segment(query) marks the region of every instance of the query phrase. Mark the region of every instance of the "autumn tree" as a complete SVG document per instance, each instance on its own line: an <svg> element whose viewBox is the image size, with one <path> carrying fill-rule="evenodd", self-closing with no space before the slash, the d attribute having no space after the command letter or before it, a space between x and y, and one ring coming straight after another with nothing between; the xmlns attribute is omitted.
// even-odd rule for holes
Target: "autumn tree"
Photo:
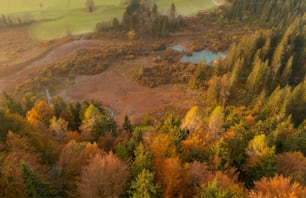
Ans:
<svg viewBox="0 0 306 198"><path fill-rule="evenodd" d="M252 198L265 197L269 198L276 197L294 197L301 198L306 196L306 191L305 187L302 187L299 183L295 182L292 183L290 177L284 177L281 175L276 175L275 177L269 178L264 177L259 181L255 182L255 188L249 192L249 197Z"/></svg>
<svg viewBox="0 0 306 198"><path fill-rule="evenodd" d="M40 100L42 101L37 101L34 106L30 111L28 111L26 116L28 121L31 123L42 123L46 125L44 126L48 126L50 121L54 114L54 111L52 107L44 101Z"/></svg>
<svg viewBox="0 0 306 198"><path fill-rule="evenodd" d="M188 162L191 162L195 160L199 161L203 161L208 158L207 157L207 152L211 146L212 142L213 144L213 139L214 139L210 134L203 131L199 131L188 135L186 139L181 142L181 147L180 149L182 153L180 154L181 158Z"/></svg>
<svg viewBox="0 0 306 198"><path fill-rule="evenodd" d="M50 120L50 125L49 127L52 131L54 136L55 136L56 140L60 141L62 142L64 138L66 131L67 133L68 126L68 122L61 118L61 117L57 119L55 116Z"/></svg>
<svg viewBox="0 0 306 198"><path fill-rule="evenodd" d="M102 113L95 105L91 104L90 104L84 113L84 117L81 124L80 128L82 135L85 140L98 140L100 136L106 135L105 134L105 133L110 131L114 133L116 132L116 124L112 119L112 118Z"/></svg>
<svg viewBox="0 0 306 198"><path fill-rule="evenodd" d="M60 190L60 194L63 196L72 195L74 194L77 186L76 180L81 174L83 167L87 165L89 160L97 154L101 154L102 152L98 147L97 143L92 143L94 144L83 142L79 143L74 140L72 140L66 144L61 151L58 161L56 165L57 169L57 175L60 177L57 177L57 185Z"/></svg>
<svg viewBox="0 0 306 198"><path fill-rule="evenodd" d="M6 152L0 152L0 161L1 165L0 174L0 197L14 198L15 197L26 197L26 185L23 179L23 173L22 168L20 162L24 162L34 171L41 174L45 174L45 168L39 163L40 159L38 155L35 153L35 149L31 146L28 140L10 131L7 135L7 139L4 145L2 145L2 149L6 149Z"/></svg>
<svg viewBox="0 0 306 198"><path fill-rule="evenodd" d="M197 198L205 198L209 197L220 198L231 198L236 196L239 197L235 194L239 194L235 191L235 189L228 188L224 188L220 185L220 181L216 178L215 177L212 181L202 185L201 188L201 190L199 194L194 197Z"/></svg>
<svg viewBox="0 0 306 198"><path fill-rule="evenodd" d="M157 137L156 136L150 146L150 150L155 161L163 160L170 157L175 157L176 155L176 149L174 145L171 142L169 138L166 134L159 134Z"/></svg>
<svg viewBox="0 0 306 198"><path fill-rule="evenodd" d="M184 170L179 159L177 158L166 158L162 163L159 171L161 171L160 173L162 174L156 174L158 184L160 184L161 188L164 192L163 194L165 198L176 197L184 197L184 193L186 193L186 181L184 176Z"/></svg>
<svg viewBox="0 0 306 198"><path fill-rule="evenodd" d="M216 137L221 134L221 133L223 129L224 119L224 115L223 108L221 106L217 106L213 111L210 116L209 119L208 126L210 133L214 136L212 137Z"/></svg>
<svg viewBox="0 0 306 198"><path fill-rule="evenodd" d="M259 179L264 176L272 176L275 174L276 168L276 163L275 148L270 148L268 145L267 139L265 135L261 134L256 136L251 140L249 142L246 152L249 157L246 162L245 167L247 173L246 178L246 186L249 187L253 186L253 181Z"/></svg>
<svg viewBox="0 0 306 198"><path fill-rule="evenodd" d="M202 128L203 128L203 116L202 116L200 111L198 107L196 106L190 109L185 116L181 124L181 128L185 128L189 130L190 133L196 132L197 131Z"/></svg>
<svg viewBox="0 0 306 198"><path fill-rule="evenodd" d="M86 110L84 114L84 119L82 120L82 124L80 127L80 129L85 140L90 140L92 136L92 134L97 133L95 134L99 133L98 128L99 123L102 119L103 116L99 109L92 104L86 109Z"/></svg>
<svg viewBox="0 0 306 198"><path fill-rule="evenodd" d="M195 161L189 164L188 165L187 172L189 183L190 187L191 186L193 194L196 195L200 193L201 189L201 185L208 182L213 180L214 176L214 175L208 168L207 164L203 162L204 163L202 163L198 161Z"/></svg>
<svg viewBox="0 0 306 198"><path fill-rule="evenodd" d="M288 153L283 153L278 155L277 158L277 168L278 172L286 177L291 177L293 181L295 181L305 186L306 182L306 159L301 152L286 152Z"/></svg>
<svg viewBox="0 0 306 198"><path fill-rule="evenodd" d="M17 114L4 113L0 111L0 118L1 122L0 129L0 137L4 140L8 139L6 137L8 133L8 131L13 131L14 133L27 140L30 145L34 148L35 152L36 152L41 155L41 158L46 162L50 162L54 160L54 156L52 156L54 153L54 149L50 143L50 139L44 139L42 135L42 131L41 131L35 126L31 124L24 118Z"/></svg>
<svg viewBox="0 0 306 198"><path fill-rule="evenodd" d="M96 154L94 158L89 162L88 166L84 167L82 173L78 187L78 191L81 197L118 197L124 193L124 188L129 177L128 165L118 159L111 153L105 156L101 156L100 154Z"/></svg>
<svg viewBox="0 0 306 198"><path fill-rule="evenodd" d="M0 181L0 196L3 197L11 198L20 197L25 197L25 191L24 193L25 188L24 183L22 179L22 174L19 164L20 153L15 152L11 152L9 155L5 156L1 155L1 160ZM31 158L27 155L28 156L23 156L23 158L27 158L29 159Z"/></svg>

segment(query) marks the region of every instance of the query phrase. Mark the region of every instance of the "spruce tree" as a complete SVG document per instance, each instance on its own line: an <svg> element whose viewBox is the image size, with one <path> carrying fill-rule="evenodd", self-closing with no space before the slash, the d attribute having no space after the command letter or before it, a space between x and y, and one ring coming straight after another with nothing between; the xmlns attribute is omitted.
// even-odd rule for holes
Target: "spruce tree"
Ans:
<svg viewBox="0 0 306 198"><path fill-rule="evenodd" d="M280 77L280 84L281 86L285 86L289 84L289 80L292 72L293 60L293 56L291 56L288 61Z"/></svg>
<svg viewBox="0 0 306 198"><path fill-rule="evenodd" d="M131 165L131 167L132 174L135 178L143 169L152 170L151 162L152 158L152 157L148 151L146 149L142 143L140 143L136 148L134 152L135 158L132 162Z"/></svg>
<svg viewBox="0 0 306 198"><path fill-rule="evenodd" d="M24 182L25 187L25 191L26 197L31 198L48 198L55 197L53 193L51 193L51 189L50 185L32 171L30 167L27 164L23 163L21 165L22 171L22 175Z"/></svg>
<svg viewBox="0 0 306 198"><path fill-rule="evenodd" d="M127 131L130 132L134 131L133 130L133 127L127 115L126 115L124 119L124 122L122 128Z"/></svg>
<svg viewBox="0 0 306 198"><path fill-rule="evenodd" d="M6 93L4 91L3 96L2 108L6 111L7 111L11 113L17 113L21 115L25 115L25 113L20 103L15 100L10 96Z"/></svg>
<svg viewBox="0 0 306 198"><path fill-rule="evenodd" d="M248 76L246 84L248 89L251 93L252 94L256 94L263 89L264 86L266 82L265 81L265 77L267 70L268 66L268 62L262 62L261 60L257 59L257 60L254 64L254 66L252 71Z"/></svg>
<svg viewBox="0 0 306 198"><path fill-rule="evenodd" d="M131 196L129 197L134 198L154 198L158 197L159 186L155 185L154 182L154 174L151 172L145 169L141 171L133 182L132 180L132 184L129 191Z"/></svg>

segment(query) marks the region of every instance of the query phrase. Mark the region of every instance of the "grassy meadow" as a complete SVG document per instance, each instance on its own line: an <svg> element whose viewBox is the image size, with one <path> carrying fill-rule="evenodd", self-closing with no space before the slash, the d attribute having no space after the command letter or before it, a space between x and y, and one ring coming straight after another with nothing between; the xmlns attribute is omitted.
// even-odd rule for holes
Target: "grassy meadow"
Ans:
<svg viewBox="0 0 306 198"><path fill-rule="evenodd" d="M90 32L92 32L95 28L96 23L103 21L107 22L116 17L120 20L125 9L125 0L94 0L97 9L93 13L86 12L85 5L85 0L0 0L0 15L3 14L21 17L30 17L38 22L29 25L28 29L32 38L37 39L49 39L61 37L71 34L80 34ZM170 9L171 4L175 3L178 13L186 16L194 14L201 10L211 9L215 6L211 0L155 0L161 13L167 13Z"/></svg>

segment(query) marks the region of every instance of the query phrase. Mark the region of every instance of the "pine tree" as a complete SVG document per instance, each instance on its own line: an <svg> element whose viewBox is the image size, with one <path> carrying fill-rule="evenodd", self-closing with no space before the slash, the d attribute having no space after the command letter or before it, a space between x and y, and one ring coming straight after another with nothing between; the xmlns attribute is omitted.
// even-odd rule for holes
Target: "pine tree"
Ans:
<svg viewBox="0 0 306 198"><path fill-rule="evenodd" d="M249 157L247 161L245 164L246 175L245 180L247 188L248 187L253 187L254 183L253 184L254 181L259 179L264 176L272 176L275 174L276 170L276 162L275 149L274 147L270 148L268 144L266 136L263 133L262 135L258 135L253 138L253 139L249 141L249 144L246 150L246 152Z"/></svg>
<svg viewBox="0 0 306 198"><path fill-rule="evenodd" d="M51 189L50 184L42 180L43 179L36 175L35 175L28 165L24 163L21 164L22 168L22 176L24 181L25 187L25 191L26 197L31 198L49 198L54 197L54 194L51 193Z"/></svg>
<svg viewBox="0 0 306 198"><path fill-rule="evenodd" d="M210 182L201 186L201 191L198 196L197 194L195 197L196 198L230 198L235 197L236 191L235 193L234 189L223 189L219 183L220 183L217 178L214 178L213 181Z"/></svg>
<svg viewBox="0 0 306 198"><path fill-rule="evenodd" d="M302 82L304 83L301 83L294 88L291 95L291 99L288 106L288 110L291 115L292 113L292 116L294 123L298 125L304 121L306 116L306 81Z"/></svg>
<svg viewBox="0 0 306 198"><path fill-rule="evenodd" d="M230 74L229 81L229 91L231 96L235 94L235 90L238 88L237 86L241 80L242 78L241 73L242 75L242 70L244 62L244 61L245 60L241 59L236 60L236 61Z"/></svg>
<svg viewBox="0 0 306 198"><path fill-rule="evenodd" d="M67 106L66 102L60 97L57 96L52 99L54 107L54 113L57 118L59 118L63 112L66 108Z"/></svg>
<svg viewBox="0 0 306 198"><path fill-rule="evenodd" d="M174 4L175 3L172 3L170 11L170 16L169 14L170 18L170 22L174 22L175 21L176 13L176 8Z"/></svg>
<svg viewBox="0 0 306 198"><path fill-rule="evenodd" d="M154 184L154 174L146 169L143 169L137 176L135 180L133 181L129 191L131 195L131 198L154 198L158 197L159 186L158 186Z"/></svg>
<svg viewBox="0 0 306 198"><path fill-rule="evenodd" d="M152 13L155 15L159 14L158 13L158 8L156 3L153 4Z"/></svg>
<svg viewBox="0 0 306 198"><path fill-rule="evenodd" d="M25 113L23 109L21 104L15 100L10 96L6 93L4 91L3 95L2 108L6 111L10 112L11 113L16 113L21 115L25 115Z"/></svg>
<svg viewBox="0 0 306 198"><path fill-rule="evenodd" d="M248 89L252 94L256 94L263 89L266 83L266 74L268 66L268 61L264 62L263 62L258 58L254 64L253 70L252 71L249 75L247 79L246 85Z"/></svg>
<svg viewBox="0 0 306 198"><path fill-rule="evenodd" d="M293 56L291 56L288 61L280 77L280 84L281 86L285 86L289 84L289 82L292 72L293 60Z"/></svg>
<svg viewBox="0 0 306 198"><path fill-rule="evenodd" d="M133 130L133 127L127 115L126 115L124 119L124 122L122 128L127 131L130 132L134 131Z"/></svg>
<svg viewBox="0 0 306 198"><path fill-rule="evenodd" d="M168 23L169 25L168 18L167 16L163 16L165 17L161 17L161 34L159 34L163 37L169 36L168 35L169 31L168 28L169 30Z"/></svg>
<svg viewBox="0 0 306 198"><path fill-rule="evenodd" d="M134 177L141 173L141 171L145 169L148 170L152 170L151 162L152 158L152 157L148 151L147 151L142 143L140 143L136 148L134 152L135 158L132 162L131 164L131 168L132 174Z"/></svg>

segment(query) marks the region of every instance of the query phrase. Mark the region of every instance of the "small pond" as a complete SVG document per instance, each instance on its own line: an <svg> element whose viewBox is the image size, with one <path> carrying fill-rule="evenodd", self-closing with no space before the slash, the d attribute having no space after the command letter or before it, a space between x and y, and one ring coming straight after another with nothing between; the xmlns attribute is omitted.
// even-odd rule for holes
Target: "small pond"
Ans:
<svg viewBox="0 0 306 198"><path fill-rule="evenodd" d="M225 53L221 52L213 52L205 50L202 50L198 52L193 52L191 56L184 55L181 59L180 61L184 63L200 63L204 61L204 59L207 64L219 58L220 56L223 60L225 57Z"/></svg>
<svg viewBox="0 0 306 198"><path fill-rule="evenodd" d="M176 51L182 52L186 49L184 47L179 45L174 45L176 46L169 46L168 48L172 49Z"/></svg>
<svg viewBox="0 0 306 198"><path fill-rule="evenodd" d="M181 62L186 63L195 63L195 64L203 62L204 59L207 64L208 64L220 57L223 59L225 58L226 54L227 53L221 52L214 52L206 50L200 50L202 51L194 52L193 52L191 56L184 55L180 60ZM174 45L176 46L170 46L171 49L181 52L182 52L186 49L184 47L179 45Z"/></svg>

